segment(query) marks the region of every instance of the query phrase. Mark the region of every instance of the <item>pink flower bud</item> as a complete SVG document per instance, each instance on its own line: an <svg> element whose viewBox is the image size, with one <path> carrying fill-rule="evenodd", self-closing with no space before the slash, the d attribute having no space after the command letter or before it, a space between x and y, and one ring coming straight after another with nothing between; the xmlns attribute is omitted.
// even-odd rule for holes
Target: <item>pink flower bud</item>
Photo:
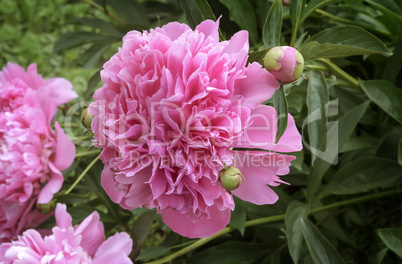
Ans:
<svg viewBox="0 0 402 264"><path fill-rule="evenodd" d="M296 81L301 75L303 71L304 65L304 61L303 57L297 50L292 47L286 46L279 46L271 49L266 55L264 59L264 66L270 73L274 75L277 80L283 83L288 83Z"/></svg>
<svg viewBox="0 0 402 264"><path fill-rule="evenodd" d="M91 129L91 125L93 118L93 116L88 112L88 108L86 108L82 113L81 117L81 121L84 127L90 130Z"/></svg>
<svg viewBox="0 0 402 264"><path fill-rule="evenodd" d="M230 166L226 168L221 170L219 174L219 179L222 185L227 191L231 191L237 189L240 185L242 181L244 178L240 171L240 170L233 166Z"/></svg>

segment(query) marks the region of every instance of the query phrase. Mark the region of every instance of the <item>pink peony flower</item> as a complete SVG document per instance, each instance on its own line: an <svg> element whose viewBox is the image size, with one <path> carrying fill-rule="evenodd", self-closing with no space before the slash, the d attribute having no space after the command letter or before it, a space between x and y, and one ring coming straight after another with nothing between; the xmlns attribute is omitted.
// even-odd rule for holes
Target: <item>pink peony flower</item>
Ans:
<svg viewBox="0 0 402 264"><path fill-rule="evenodd" d="M219 21L206 20L192 30L186 25L173 22L149 32L130 31L123 39L123 47L104 66L101 76L104 84L94 95L95 102L90 105L89 111L94 117L92 125L97 147L103 148L100 158L105 165L102 175L102 185L112 200L127 209L144 206L157 209L165 223L175 232L191 238L209 236L221 230L228 224L234 205L233 195L256 204L272 204L279 198L268 185L277 186L281 181L278 176L288 173L290 162L295 157L269 152L270 151L289 152L297 151L302 148L300 135L290 115L288 127L280 141L274 144L277 129L275 108L260 104L271 97L279 85L272 75L255 62L246 66L249 48L247 31L239 31L228 41L219 42L218 28ZM232 165L240 170L244 179L236 190L226 190L219 180L220 171ZM237 151L232 148L256 148L268 151Z"/></svg>
<svg viewBox="0 0 402 264"><path fill-rule="evenodd" d="M51 123L57 111L57 107L75 98L77 94L73 91L71 83L61 78L53 78L45 81L38 75L35 63L29 66L27 72L21 67L15 64L9 63L0 73L0 224L0 239L10 238L23 229L25 220L30 218L25 212L30 212L36 198L38 203L46 203L50 201L55 193L61 188L63 181L61 170L68 168L71 164L75 156L75 147L56 121L55 125L56 131L52 130Z"/></svg>
<svg viewBox="0 0 402 264"><path fill-rule="evenodd" d="M302 55L298 51L292 47L286 46L280 46L270 49L264 58L264 66L270 73L274 75L276 79L283 83L288 83L296 81L301 75L303 71L304 65L304 59Z"/></svg>
<svg viewBox="0 0 402 264"><path fill-rule="evenodd" d="M133 263L128 257L132 248L132 241L127 233L118 233L109 238L105 241L103 224L99 220L99 214L95 211L85 219L78 226L72 227L72 217L67 213L65 204L58 204L56 208L56 227L53 228L50 235L43 237L36 230L32 229L27 230L15 241L8 243L4 243L0 247L0 263L38 263L48 264L63 263L122 264Z"/></svg>

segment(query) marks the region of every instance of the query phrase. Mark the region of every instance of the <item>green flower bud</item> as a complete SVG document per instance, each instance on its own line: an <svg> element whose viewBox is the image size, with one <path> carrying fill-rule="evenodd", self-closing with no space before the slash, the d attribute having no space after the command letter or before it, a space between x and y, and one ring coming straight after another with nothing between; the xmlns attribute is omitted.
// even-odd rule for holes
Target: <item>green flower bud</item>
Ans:
<svg viewBox="0 0 402 264"><path fill-rule="evenodd" d="M238 188L244 179L243 175L241 174L240 170L233 166L229 166L229 167L222 169L219 174L219 179L223 187L229 192Z"/></svg>
<svg viewBox="0 0 402 264"><path fill-rule="evenodd" d="M81 121L84 127L88 129L89 130L91 130L91 125L93 118L93 117L89 112L87 107L82 113L81 117Z"/></svg>
<svg viewBox="0 0 402 264"><path fill-rule="evenodd" d="M53 211L54 210L56 206L56 202L53 200L51 200L51 201L45 204L37 204L36 207L36 211L37 209L40 213L44 214L47 214Z"/></svg>

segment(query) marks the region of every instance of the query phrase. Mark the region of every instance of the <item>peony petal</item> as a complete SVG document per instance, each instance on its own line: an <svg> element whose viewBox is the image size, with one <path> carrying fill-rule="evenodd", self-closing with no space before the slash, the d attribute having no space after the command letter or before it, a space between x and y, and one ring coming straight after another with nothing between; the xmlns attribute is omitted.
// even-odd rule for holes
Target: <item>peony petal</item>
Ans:
<svg viewBox="0 0 402 264"><path fill-rule="evenodd" d="M77 226L74 232L75 235L81 235L81 247L87 252L89 256L93 256L99 247L105 239L104 232L104 228L102 222L100 222L100 218L98 212L94 212L87 217L81 222L79 226Z"/></svg>
<svg viewBox="0 0 402 264"><path fill-rule="evenodd" d="M121 263L119 262L100 262L100 259L103 259L103 257L109 256L117 252L127 257L130 253L132 249L133 243L131 239L127 233L121 232L123 233L117 233L111 237L110 237L100 245L96 253L95 252L94 260L97 260L99 264L100 263Z"/></svg>
<svg viewBox="0 0 402 264"><path fill-rule="evenodd" d="M288 168L290 165L290 161L295 159L296 157L267 152L252 152L248 151L244 152L240 151L235 151L235 159L233 165L240 170L245 179L238 188L232 191L232 194L243 200L259 205L266 204L272 204L276 202L278 198L277 194L267 185L272 185L277 186L281 181L277 175L278 171L282 174L284 168Z"/></svg>
<svg viewBox="0 0 402 264"><path fill-rule="evenodd" d="M165 25L160 29L155 29L155 31L159 32L161 31L168 37L173 41L175 40L188 30L190 30L190 27L185 24L181 24L177 22L173 22L166 25Z"/></svg>
<svg viewBox="0 0 402 264"><path fill-rule="evenodd" d="M247 122L249 125L244 129L244 133L242 141L235 144L235 147L242 148L256 148L281 152L293 152L300 151L302 148L301 136L297 129L295 122L292 116L288 114L288 125L284 133L279 142L275 145L275 139L277 131L277 115L275 110L272 106L260 105L253 109Z"/></svg>
<svg viewBox="0 0 402 264"><path fill-rule="evenodd" d="M210 36L217 42L219 42L219 30L218 32L219 26L219 22L220 18L218 18L216 22L212 20L206 20L199 24L195 29L202 33L207 37Z"/></svg>
<svg viewBox="0 0 402 264"><path fill-rule="evenodd" d="M64 104L78 97L77 93L73 90L73 87L71 83L67 80L63 78L51 78L46 81L44 85L39 88L38 93L40 90L39 96L44 95L42 96L46 96L46 100L49 102L50 101L57 106L63 105Z"/></svg>
<svg viewBox="0 0 402 264"><path fill-rule="evenodd" d="M131 264L133 263L129 257L119 252L115 252L98 258L93 261L93 264L103 264L107 263L108 264Z"/></svg>
<svg viewBox="0 0 402 264"><path fill-rule="evenodd" d="M109 166L105 165L101 176L101 184L103 188L112 201L116 203L120 203L124 197L124 192L116 189L115 187L116 183L114 179L115 173L111 170Z"/></svg>
<svg viewBox="0 0 402 264"><path fill-rule="evenodd" d="M49 180L39 193L37 203L41 204L45 204L49 202L53 197L54 194L58 192L61 188L64 181L64 178L60 171L54 166L52 162L49 162L48 165L50 169L50 178Z"/></svg>
<svg viewBox="0 0 402 264"><path fill-rule="evenodd" d="M56 225L61 228L66 229L72 226L72 219L71 215L67 212L65 204L58 203L56 206L55 219L56 217Z"/></svg>
<svg viewBox="0 0 402 264"><path fill-rule="evenodd" d="M259 105L263 102L272 97L276 89L278 89L280 85L275 79L275 77L267 71L261 67L259 63L255 62L247 66L245 73L247 77L239 81L235 88L235 95L238 94L243 96L245 100L243 104L247 106L255 107Z"/></svg>
<svg viewBox="0 0 402 264"><path fill-rule="evenodd" d="M69 168L74 160L76 151L75 146L68 136L65 134L63 130L58 123L57 121L55 124L57 135L56 151L52 161L53 161L53 163L59 170L63 170Z"/></svg>
<svg viewBox="0 0 402 264"><path fill-rule="evenodd" d="M210 216L208 218L204 217L195 223L185 214L183 214L176 210L171 208L164 209L161 213L162 218L164 223L168 226L175 232L183 236L191 238L199 238L211 236L226 227L229 222L230 218L230 209L228 209L221 211L215 206L211 206L213 207L208 207Z"/></svg>

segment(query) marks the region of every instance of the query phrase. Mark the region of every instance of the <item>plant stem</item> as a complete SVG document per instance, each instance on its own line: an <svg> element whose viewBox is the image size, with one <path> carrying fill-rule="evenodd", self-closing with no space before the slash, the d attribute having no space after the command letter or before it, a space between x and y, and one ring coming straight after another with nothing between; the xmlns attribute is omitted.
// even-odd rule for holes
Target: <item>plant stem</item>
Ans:
<svg viewBox="0 0 402 264"><path fill-rule="evenodd" d="M106 8L96 3L91 0L81 0L81 1L89 4L96 8L105 14L113 19L120 24L124 24L124 21L122 19L115 15L109 12L108 12Z"/></svg>
<svg viewBox="0 0 402 264"><path fill-rule="evenodd" d="M94 155L95 154L99 154L101 150L99 149L95 149L97 150L86 151L77 153L75 156L75 158L83 157L88 156Z"/></svg>
<svg viewBox="0 0 402 264"><path fill-rule="evenodd" d="M330 60L328 59L321 58L316 60L323 64L324 64L325 67L333 74L343 80L347 83L352 87L357 89L361 89L359 81L344 71L335 64Z"/></svg>
<svg viewBox="0 0 402 264"><path fill-rule="evenodd" d="M91 168L99 159L99 154L84 170L78 177L75 182L71 185L69 189L65 192L62 194L69 194L81 180Z"/></svg>
<svg viewBox="0 0 402 264"><path fill-rule="evenodd" d="M317 12L319 14L326 16L335 20L343 23L347 23L349 24L353 23L353 21L346 19L338 17L327 12L320 9L316 9L315 12Z"/></svg>
<svg viewBox="0 0 402 264"><path fill-rule="evenodd" d="M387 191L380 193L370 194L362 197L354 198L342 201L337 202L310 210L308 214L311 215L323 211L331 210L339 207L348 206L359 203L362 203L371 200L378 199L402 193L402 189L397 189L395 190ZM191 251L203 245L216 238L235 230L235 229L228 227L210 237L200 239L189 246L160 259L150 262L145 264L162 264L170 261ZM246 227L284 220L286 215L282 213L281 215L271 216L263 218L247 221L244 226Z"/></svg>

